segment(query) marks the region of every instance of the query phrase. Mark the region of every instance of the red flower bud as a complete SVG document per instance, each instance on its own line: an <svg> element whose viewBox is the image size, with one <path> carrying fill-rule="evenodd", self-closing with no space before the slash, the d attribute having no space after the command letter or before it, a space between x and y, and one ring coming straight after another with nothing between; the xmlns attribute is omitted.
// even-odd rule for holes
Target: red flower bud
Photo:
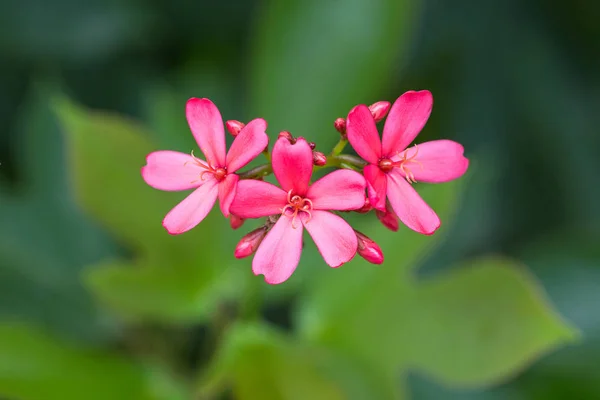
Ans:
<svg viewBox="0 0 600 400"><path fill-rule="evenodd" d="M239 121L235 120L229 120L227 121L226 122L226 128L230 133L234 137L238 135L243 128L244 128L245 124Z"/></svg>
<svg viewBox="0 0 600 400"><path fill-rule="evenodd" d="M376 216L385 227L395 232L399 229L399 220L395 213L387 206L385 211L376 210Z"/></svg>
<svg viewBox="0 0 600 400"><path fill-rule="evenodd" d="M296 144L296 140L289 131L281 131L279 134L279 138L284 137L292 144Z"/></svg>
<svg viewBox="0 0 600 400"><path fill-rule="evenodd" d="M369 262L373 264L382 264L384 260L383 252L379 246L371 239L365 235L360 232L355 231L358 243L357 251L359 255Z"/></svg>
<svg viewBox="0 0 600 400"><path fill-rule="evenodd" d="M314 150L316 148L316 144L313 142L308 142L308 144L311 150Z"/></svg>
<svg viewBox="0 0 600 400"><path fill-rule="evenodd" d="M239 259L247 257L251 255L255 252L267 233L268 229L265 225L259 228L252 231L244 236L237 245L235 249L234 256Z"/></svg>
<svg viewBox="0 0 600 400"><path fill-rule="evenodd" d="M317 151L313 151L313 164L316 166L322 166L326 164L327 163L327 159L324 153Z"/></svg>
<svg viewBox="0 0 600 400"><path fill-rule="evenodd" d="M387 114L390 108L390 103L386 101L380 101L373 104L368 107L376 123L382 120Z"/></svg>
<svg viewBox="0 0 600 400"><path fill-rule="evenodd" d="M234 230L239 228L244 224L245 220L245 219L242 218L235 215L231 214L229 219L231 228L234 229Z"/></svg>
<svg viewBox="0 0 600 400"><path fill-rule="evenodd" d="M346 135L346 120L343 118L337 118L334 122L334 126L335 128L341 135L345 137Z"/></svg>
<svg viewBox="0 0 600 400"><path fill-rule="evenodd" d="M364 206L359 209L355 210L355 212L363 214L368 212L373 209L368 198L366 198L365 201Z"/></svg>

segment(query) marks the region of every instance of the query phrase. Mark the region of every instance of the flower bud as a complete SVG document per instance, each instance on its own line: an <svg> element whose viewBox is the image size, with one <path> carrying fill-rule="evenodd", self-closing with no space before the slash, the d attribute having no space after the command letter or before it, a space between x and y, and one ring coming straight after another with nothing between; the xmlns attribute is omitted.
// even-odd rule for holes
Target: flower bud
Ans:
<svg viewBox="0 0 600 400"><path fill-rule="evenodd" d="M267 233L268 229L265 225L259 228L252 231L244 236L237 245L235 249L234 256L239 259L247 257L251 255L255 252Z"/></svg>
<svg viewBox="0 0 600 400"><path fill-rule="evenodd" d="M244 224L245 220L245 219L242 218L235 215L231 214L229 219L231 228L235 230L239 228Z"/></svg>
<svg viewBox="0 0 600 400"><path fill-rule="evenodd" d="M380 101L373 104L368 107L376 123L382 120L387 114L390 108L390 103L386 101Z"/></svg>
<svg viewBox="0 0 600 400"><path fill-rule="evenodd" d="M230 133L234 137L238 135L243 128L244 128L245 124L239 121L235 120L229 120L227 121L226 122L226 128Z"/></svg>
<svg viewBox="0 0 600 400"><path fill-rule="evenodd" d="M315 150L316 146L317 145L313 142L308 142L308 144L311 150Z"/></svg>
<svg viewBox="0 0 600 400"><path fill-rule="evenodd" d="M313 151L313 164L316 166L323 166L327 163L327 159L324 153L317 151Z"/></svg>
<svg viewBox="0 0 600 400"><path fill-rule="evenodd" d="M368 198L366 198L365 201L364 205L360 208L356 210L355 211L355 212L363 214L368 212L372 210L372 206Z"/></svg>
<svg viewBox="0 0 600 400"><path fill-rule="evenodd" d="M334 126L337 131L344 137L346 136L346 120L343 118L337 118L334 122Z"/></svg>
<svg viewBox="0 0 600 400"><path fill-rule="evenodd" d="M365 235L360 232L356 231L355 232L357 239L358 245L357 250L358 254L362 257L367 261L373 264L382 264L384 260L383 252L379 246L371 239Z"/></svg>
<svg viewBox="0 0 600 400"><path fill-rule="evenodd" d="M285 137L291 144L295 144L296 142L296 140L289 131L281 131L279 134L279 138Z"/></svg>
<svg viewBox="0 0 600 400"><path fill-rule="evenodd" d="M395 232L399 229L399 219L393 211L386 207L386 211L376 210L376 216L385 227Z"/></svg>

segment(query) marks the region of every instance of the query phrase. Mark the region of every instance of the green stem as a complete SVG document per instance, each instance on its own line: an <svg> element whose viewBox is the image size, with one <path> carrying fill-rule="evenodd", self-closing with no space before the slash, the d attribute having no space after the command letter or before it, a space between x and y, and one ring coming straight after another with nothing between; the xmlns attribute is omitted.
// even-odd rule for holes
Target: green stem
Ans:
<svg viewBox="0 0 600 400"><path fill-rule="evenodd" d="M271 163L261 165L239 174L240 179L256 179L264 177L272 173L273 172Z"/></svg>
<svg viewBox="0 0 600 400"><path fill-rule="evenodd" d="M344 149L348 142L347 138L342 137L335 146L332 151L330 155L330 156L334 157L340 155L341 153Z"/></svg>

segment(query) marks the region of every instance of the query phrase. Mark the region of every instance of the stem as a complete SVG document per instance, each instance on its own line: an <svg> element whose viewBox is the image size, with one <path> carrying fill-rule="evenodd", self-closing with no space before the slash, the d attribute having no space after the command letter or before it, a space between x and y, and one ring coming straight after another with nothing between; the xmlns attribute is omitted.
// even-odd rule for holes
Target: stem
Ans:
<svg viewBox="0 0 600 400"><path fill-rule="evenodd" d="M261 178L268 175L272 172L272 164L270 163L261 165L239 174L240 179L256 179Z"/></svg>
<svg viewBox="0 0 600 400"><path fill-rule="evenodd" d="M341 153L344 149L348 142L347 138L343 137L340 138L340 139L333 149L330 155L330 156L334 157L340 155Z"/></svg>

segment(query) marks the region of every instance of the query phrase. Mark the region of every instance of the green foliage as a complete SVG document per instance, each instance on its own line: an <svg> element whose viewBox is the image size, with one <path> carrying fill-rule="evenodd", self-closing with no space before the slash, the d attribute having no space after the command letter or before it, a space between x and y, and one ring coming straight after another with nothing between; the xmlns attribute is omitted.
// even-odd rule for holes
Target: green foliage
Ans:
<svg viewBox="0 0 600 400"><path fill-rule="evenodd" d="M263 115L275 130L289 130L293 134L317 141L319 146L326 151L337 141L337 132L332 128L335 118L345 116L355 104L379 101L374 96L380 95L388 83L397 57L403 50L401 39L411 26L411 17L416 15L417 2L408 0L379 0L367 2L356 0L341 2L302 1L298 0L284 2L274 0L267 2L259 23L253 56L250 104L257 114ZM370 79L360 79L366 76Z"/></svg>
<svg viewBox="0 0 600 400"><path fill-rule="evenodd" d="M132 263L126 260L105 263L87 270L85 276L88 287L102 300L124 316L132 318L171 321L202 320L212 308L217 297L233 295L237 287L243 284L228 267L236 262L230 258L222 258L221 254L234 251L230 241L224 238L228 223L214 211L203 223L199 229L179 237L170 237L160 225L163 216L182 198L182 194L166 193L155 190L146 185L139 173L147 154L156 149L145 130L134 123L116 115L87 111L61 98L56 103L56 110L63 126L67 143L69 167L75 187L75 191L82 205L137 256Z"/></svg>
<svg viewBox="0 0 600 400"><path fill-rule="evenodd" d="M183 399L182 394L172 388L178 387L167 382L169 378L148 367L142 365L117 354L74 346L47 336L44 332L29 326L0 324L0 391L2 395L21 399L40 400L86 399L93 400L119 399L136 400L176 400ZM150 378L164 382L161 386L151 385Z"/></svg>
<svg viewBox="0 0 600 400"><path fill-rule="evenodd" d="M356 356L359 361L394 382L402 371L414 368L424 371L447 385L465 387L488 385L507 378L533 361L540 355L574 339L577 334L556 316L534 283L512 261L494 258L480 259L432 281L418 282L412 277L408 267L412 266L428 252L432 239L423 237L404 228L399 234L380 240L385 253L400 265L392 267L387 263L380 267L374 267L360 261L339 269L339 273L322 276L300 305L297 322L302 336L308 341L331 347ZM429 187L422 192L441 216L447 222L459 185L454 183Z"/></svg>
<svg viewBox="0 0 600 400"><path fill-rule="evenodd" d="M42 324L50 329L87 340L104 340L112 335L114 327L110 319L102 312L95 308L89 295L79 281L78 274L83 266L111 253L114 247L108 238L95 226L83 218L83 214L71 198L65 170L63 146L54 115L48 104L48 98L56 93L56 85L49 79L37 79L32 85L25 102L17 114L17 123L14 128L18 140L15 147L24 178L20 184L12 187L0 180L0 268L0 316L5 317L19 316L28 321Z"/></svg>

